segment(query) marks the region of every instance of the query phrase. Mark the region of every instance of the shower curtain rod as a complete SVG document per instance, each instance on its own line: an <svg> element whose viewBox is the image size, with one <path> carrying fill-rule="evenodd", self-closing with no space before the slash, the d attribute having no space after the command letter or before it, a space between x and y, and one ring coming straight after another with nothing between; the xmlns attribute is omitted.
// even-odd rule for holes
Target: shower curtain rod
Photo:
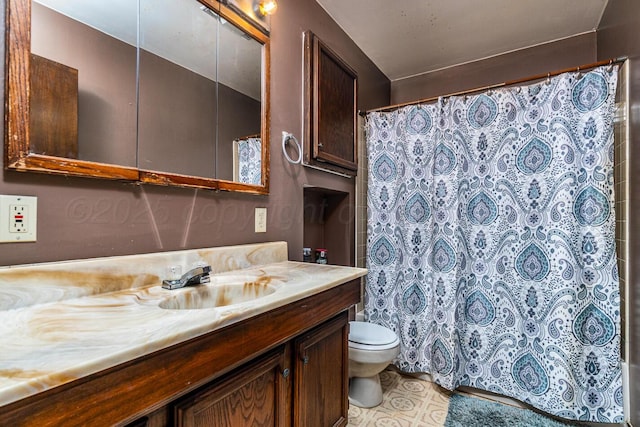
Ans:
<svg viewBox="0 0 640 427"><path fill-rule="evenodd" d="M465 95L493 89L505 87L532 81L539 80L562 74L568 72L576 71L578 72L606 65L611 65L621 63L625 61L628 57L619 57L619 58L604 60L585 65L560 70L543 74L536 75L520 79L513 80L486 86L452 93L445 95L436 96L409 102L391 105L368 110L364 112L359 111L359 114L364 117L367 113L383 111L389 111L406 106L430 102L437 100L440 98L446 98L454 96Z"/></svg>

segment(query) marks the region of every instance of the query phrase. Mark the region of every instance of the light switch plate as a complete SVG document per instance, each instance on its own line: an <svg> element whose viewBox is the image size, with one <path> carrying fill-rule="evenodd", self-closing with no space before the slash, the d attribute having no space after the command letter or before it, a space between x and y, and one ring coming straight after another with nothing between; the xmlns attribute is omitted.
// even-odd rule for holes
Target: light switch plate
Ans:
<svg viewBox="0 0 640 427"><path fill-rule="evenodd" d="M0 195L0 242L35 242L37 234L37 197L33 196Z"/></svg>
<svg viewBox="0 0 640 427"><path fill-rule="evenodd" d="M266 232L267 214L267 208L255 208L255 232L258 233L262 233Z"/></svg>

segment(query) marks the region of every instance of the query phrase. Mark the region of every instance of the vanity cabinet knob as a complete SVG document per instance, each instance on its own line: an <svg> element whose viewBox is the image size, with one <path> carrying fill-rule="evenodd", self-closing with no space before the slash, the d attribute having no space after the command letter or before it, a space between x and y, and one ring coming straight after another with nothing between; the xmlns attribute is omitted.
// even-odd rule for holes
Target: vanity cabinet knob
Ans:
<svg viewBox="0 0 640 427"><path fill-rule="evenodd" d="M284 378L288 378L290 374L290 370L287 368L286 368L282 371L282 375Z"/></svg>
<svg viewBox="0 0 640 427"><path fill-rule="evenodd" d="M307 355L303 355L305 356L302 356L302 361L304 365L308 364L309 362L309 357Z"/></svg>

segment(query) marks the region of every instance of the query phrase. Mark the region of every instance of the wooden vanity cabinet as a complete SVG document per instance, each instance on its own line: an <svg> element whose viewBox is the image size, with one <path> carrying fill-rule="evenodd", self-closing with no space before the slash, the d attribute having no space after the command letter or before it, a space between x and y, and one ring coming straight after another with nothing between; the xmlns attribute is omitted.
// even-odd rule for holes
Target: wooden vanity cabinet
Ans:
<svg viewBox="0 0 640 427"><path fill-rule="evenodd" d="M348 419L348 313L345 311L332 319L271 352L252 361L240 368L170 405L169 418L173 418L175 427L237 427L242 426L283 427L288 426L313 427L346 426Z"/></svg>

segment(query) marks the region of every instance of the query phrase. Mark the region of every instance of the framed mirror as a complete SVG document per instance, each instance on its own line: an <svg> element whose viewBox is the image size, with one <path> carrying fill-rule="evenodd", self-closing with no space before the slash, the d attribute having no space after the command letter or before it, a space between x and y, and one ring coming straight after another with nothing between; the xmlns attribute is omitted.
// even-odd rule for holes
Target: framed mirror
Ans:
<svg viewBox="0 0 640 427"><path fill-rule="evenodd" d="M233 10L214 0L116 0L109 2L78 0L8 0L7 27L7 113L5 151L5 167L9 169L101 178L132 180L157 184L205 188L263 194L268 192L269 39L265 31L245 20Z"/></svg>

